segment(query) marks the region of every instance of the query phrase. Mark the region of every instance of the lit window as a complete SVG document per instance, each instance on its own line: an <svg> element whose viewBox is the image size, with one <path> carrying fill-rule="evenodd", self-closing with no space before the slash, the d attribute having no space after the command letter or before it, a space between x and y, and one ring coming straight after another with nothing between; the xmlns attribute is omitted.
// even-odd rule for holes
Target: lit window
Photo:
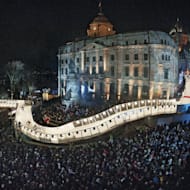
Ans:
<svg viewBox="0 0 190 190"><path fill-rule="evenodd" d="M93 27L93 30L96 30L96 27Z"/></svg>
<svg viewBox="0 0 190 190"><path fill-rule="evenodd" d="M110 27L109 29L108 27L108 31L111 31Z"/></svg>

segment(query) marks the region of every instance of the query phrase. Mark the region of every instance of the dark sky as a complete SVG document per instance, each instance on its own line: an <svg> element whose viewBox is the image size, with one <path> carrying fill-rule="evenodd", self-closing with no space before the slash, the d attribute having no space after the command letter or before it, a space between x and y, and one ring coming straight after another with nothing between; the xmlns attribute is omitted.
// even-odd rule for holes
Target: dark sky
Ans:
<svg viewBox="0 0 190 190"><path fill-rule="evenodd" d="M17 59L21 60L28 65L35 65L43 67L48 67L50 66L56 68L56 58L57 48L67 41L71 41L76 37L85 36L87 27L88 25L97 14L98 10L98 4L99 0L0 0L0 65L5 65L8 61ZM162 30L168 32L175 23L177 17L179 17L186 31L189 32L190 28L190 12L189 10L190 4L188 0L117 0L102 0L103 12L113 24L117 32L140 31L140 30L153 29Z"/></svg>

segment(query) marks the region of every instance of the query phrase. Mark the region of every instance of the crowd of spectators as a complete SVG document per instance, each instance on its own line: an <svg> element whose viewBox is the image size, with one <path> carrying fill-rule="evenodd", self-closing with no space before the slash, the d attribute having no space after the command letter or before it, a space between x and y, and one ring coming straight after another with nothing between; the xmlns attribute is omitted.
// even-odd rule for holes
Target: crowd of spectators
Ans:
<svg viewBox="0 0 190 190"><path fill-rule="evenodd" d="M0 144L0 189L4 190L25 190L36 189L57 190L61 189L68 190L89 190L107 190L111 189L116 190L190 190L190 181L187 180L190 175L190 123L171 123L173 124L153 127L146 131L139 132L134 136L130 138L124 135L120 136L112 136L87 143L79 145L75 145L56 147L52 147L27 144L22 141L16 141L13 137L12 141L7 140Z"/></svg>
<svg viewBox="0 0 190 190"><path fill-rule="evenodd" d="M66 104L61 104L61 102L59 101L51 101L49 102L45 102L42 104L38 106L33 108L33 117L36 122L42 125L51 126L49 127L59 126L66 123L70 121L77 120L95 114L98 109L100 111L105 109L110 106L104 104L104 106L101 104L94 106L83 104L73 103L67 106Z"/></svg>

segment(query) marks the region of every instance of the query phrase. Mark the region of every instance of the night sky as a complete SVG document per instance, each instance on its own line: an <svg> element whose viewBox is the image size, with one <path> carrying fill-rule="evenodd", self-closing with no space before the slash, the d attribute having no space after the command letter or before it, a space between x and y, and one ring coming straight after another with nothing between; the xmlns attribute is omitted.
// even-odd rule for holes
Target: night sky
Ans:
<svg viewBox="0 0 190 190"><path fill-rule="evenodd" d="M27 66L35 66L45 68L56 68L57 63L56 58L57 48L65 43L63 42L71 41L77 37L82 37L86 35L86 30L88 25L98 13L98 0L0 0L0 65L4 65L11 60L22 60ZM183 25L186 32L190 31L190 4L188 0L116 0L102 0L103 11L105 15L112 23L117 33L124 32L137 31L150 29L161 30L168 32L176 22L176 18L179 17Z"/></svg>

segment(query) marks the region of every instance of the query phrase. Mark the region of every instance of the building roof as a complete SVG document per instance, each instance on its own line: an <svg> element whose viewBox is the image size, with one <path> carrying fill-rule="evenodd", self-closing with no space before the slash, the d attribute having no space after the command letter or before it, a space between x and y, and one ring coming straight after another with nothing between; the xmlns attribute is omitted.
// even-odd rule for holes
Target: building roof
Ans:
<svg viewBox="0 0 190 190"><path fill-rule="evenodd" d="M110 23L106 16L101 12L99 12L97 16L96 16L92 22L93 23Z"/></svg>

